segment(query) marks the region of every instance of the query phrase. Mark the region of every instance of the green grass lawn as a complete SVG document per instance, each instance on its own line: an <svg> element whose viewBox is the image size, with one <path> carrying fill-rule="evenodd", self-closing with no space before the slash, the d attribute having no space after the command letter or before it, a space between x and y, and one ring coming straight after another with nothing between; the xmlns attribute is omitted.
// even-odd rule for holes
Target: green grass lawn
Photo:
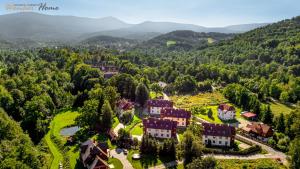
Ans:
<svg viewBox="0 0 300 169"><path fill-rule="evenodd" d="M125 130L130 131L132 128L133 130L133 127L139 123L143 122L142 121L138 116L134 115L132 122L128 125L125 126Z"/></svg>
<svg viewBox="0 0 300 169"><path fill-rule="evenodd" d="M234 120L228 121L223 121L218 118L218 112L217 110L218 106L207 106L204 108L209 109L209 108L211 109L213 113L212 118L210 118L206 115L208 114L196 114L194 115L205 120L212 123L222 124L225 123L234 123L238 121ZM238 107L234 106L236 110L236 119L239 119L240 117L241 108L240 110Z"/></svg>
<svg viewBox="0 0 300 169"><path fill-rule="evenodd" d="M288 114L293 110L293 109L289 107L288 106L278 102L272 102L268 103L270 104L271 111L273 112L275 116L277 116L281 114L279 113Z"/></svg>
<svg viewBox="0 0 300 169"><path fill-rule="evenodd" d="M63 155L59 149L54 143L51 138L51 134L57 138L60 139L62 144L66 144L66 139L60 135L60 130L64 128L65 127L70 126L75 124L75 119L79 114L78 112L68 111L66 111L55 116L52 121L50 125L50 129L46 136L45 137L47 143L50 150L53 155L53 160L51 164L51 169L56 169L59 167L59 163L63 161ZM74 151L76 147L70 147L70 149L67 153L68 156L69 154L70 160L70 166L75 168L79 154L78 150Z"/></svg>
<svg viewBox="0 0 300 169"><path fill-rule="evenodd" d="M130 132L132 136L133 135L142 135L143 134L143 130L142 123L139 123L133 127Z"/></svg>
<svg viewBox="0 0 300 169"><path fill-rule="evenodd" d="M196 95L175 95L170 97L170 98L174 103L176 107L181 108L189 108L197 106L210 105L217 105L221 103L226 103L229 101L219 92L214 92L212 93L200 93Z"/></svg>
<svg viewBox="0 0 300 169"><path fill-rule="evenodd" d="M265 159L247 160L229 159L223 160L219 159L221 160L217 160L218 166L223 169L250 169L263 168L282 169L286 169L286 167L285 166L280 164L274 160L272 159ZM173 167L173 169L177 168L178 169L183 169L183 164L179 164L177 167Z"/></svg>
<svg viewBox="0 0 300 169"><path fill-rule="evenodd" d="M163 94L162 93L158 93L153 91L150 91L150 95L149 93L151 99L154 99L158 97L163 96Z"/></svg>
<svg viewBox="0 0 300 169"><path fill-rule="evenodd" d="M170 40L166 42L166 44L168 47L172 45L175 45L176 43L176 41Z"/></svg>
<svg viewBox="0 0 300 169"><path fill-rule="evenodd" d="M123 169L123 165L122 165L121 161L116 158L110 158L108 162L109 164L113 164L114 165L114 169Z"/></svg>
<svg viewBox="0 0 300 169"><path fill-rule="evenodd" d="M113 128L114 128L119 124L119 120L118 117L114 117L113 120L114 121L112 127Z"/></svg>
<svg viewBox="0 0 300 169"><path fill-rule="evenodd" d="M127 158L131 164L132 164L133 168L137 169L141 169L151 167L165 163L172 161L174 161L174 159L170 159L172 158L170 156L166 156L162 157L151 155L143 155L141 159L139 160L134 160L132 159L132 155L135 153L139 153L139 151L137 150L130 150L127 156Z"/></svg>

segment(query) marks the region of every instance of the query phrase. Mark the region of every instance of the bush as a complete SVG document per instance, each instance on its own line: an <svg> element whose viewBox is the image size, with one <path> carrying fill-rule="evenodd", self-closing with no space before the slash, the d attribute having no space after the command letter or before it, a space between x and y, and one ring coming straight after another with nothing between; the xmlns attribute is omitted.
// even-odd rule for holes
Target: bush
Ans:
<svg viewBox="0 0 300 169"><path fill-rule="evenodd" d="M215 149L205 148L203 149L203 153L221 154L225 154L238 155L247 155L260 152L262 150L260 146L256 145L255 145L253 146L252 146L246 149L239 151L227 150L223 149L225 150Z"/></svg>

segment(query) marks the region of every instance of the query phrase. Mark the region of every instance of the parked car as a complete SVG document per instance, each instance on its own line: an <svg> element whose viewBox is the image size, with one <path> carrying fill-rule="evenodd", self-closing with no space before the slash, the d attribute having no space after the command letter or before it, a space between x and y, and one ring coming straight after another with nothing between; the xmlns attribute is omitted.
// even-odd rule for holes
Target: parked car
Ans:
<svg viewBox="0 0 300 169"><path fill-rule="evenodd" d="M126 156L128 154L128 150L126 149L124 149L123 152Z"/></svg>

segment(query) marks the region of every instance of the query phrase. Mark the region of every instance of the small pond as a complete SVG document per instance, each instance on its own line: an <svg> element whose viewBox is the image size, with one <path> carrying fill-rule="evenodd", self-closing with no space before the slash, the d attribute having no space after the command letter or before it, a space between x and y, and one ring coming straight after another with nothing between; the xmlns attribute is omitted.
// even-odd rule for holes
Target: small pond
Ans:
<svg viewBox="0 0 300 169"><path fill-rule="evenodd" d="M77 126L73 126L71 127L63 128L60 132L61 135L64 136L72 136L78 131L79 131L80 128Z"/></svg>

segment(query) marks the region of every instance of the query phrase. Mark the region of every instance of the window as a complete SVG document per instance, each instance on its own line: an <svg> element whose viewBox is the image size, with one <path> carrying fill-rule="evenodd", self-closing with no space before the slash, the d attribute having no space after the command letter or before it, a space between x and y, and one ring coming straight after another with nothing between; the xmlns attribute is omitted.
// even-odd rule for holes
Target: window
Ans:
<svg viewBox="0 0 300 169"><path fill-rule="evenodd" d="M164 134L161 134L162 138Z"/></svg>
<svg viewBox="0 0 300 169"><path fill-rule="evenodd" d="M207 140L205 140L205 143L207 143Z"/></svg>
<svg viewBox="0 0 300 169"><path fill-rule="evenodd" d="M229 144L227 143L229 142L225 141L225 145Z"/></svg>
<svg viewBox="0 0 300 169"><path fill-rule="evenodd" d="M215 140L213 140L213 143L215 143Z"/></svg>
<svg viewBox="0 0 300 169"><path fill-rule="evenodd" d="M222 144L222 141L219 141L219 144Z"/></svg>
<svg viewBox="0 0 300 169"><path fill-rule="evenodd" d="M165 135L168 137L169 137L169 134Z"/></svg>

